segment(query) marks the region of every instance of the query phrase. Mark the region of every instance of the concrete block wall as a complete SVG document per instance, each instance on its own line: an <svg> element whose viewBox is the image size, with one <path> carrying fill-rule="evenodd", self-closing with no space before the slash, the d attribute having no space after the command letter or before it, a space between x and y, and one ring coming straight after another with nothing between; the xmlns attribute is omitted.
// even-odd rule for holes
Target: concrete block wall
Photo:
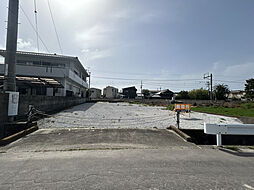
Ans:
<svg viewBox="0 0 254 190"><path fill-rule="evenodd" d="M57 111L73 106L84 103L86 102L86 98L69 97L43 96L32 96L20 95L19 104L19 111L18 109L19 116L24 116L28 112L29 106L30 105L32 105L38 110L46 112L52 112Z"/></svg>
<svg viewBox="0 0 254 190"><path fill-rule="evenodd" d="M18 112L19 116L24 116L27 112L28 114L29 105L32 105L37 109L41 111L48 112L52 112L57 111L68 108L69 107L84 103L86 102L86 98L68 97L63 97L43 96L34 96L20 95L19 100L19 107ZM8 94L6 94L0 93L0 125L7 121L8 120L8 116L6 111L8 107Z"/></svg>

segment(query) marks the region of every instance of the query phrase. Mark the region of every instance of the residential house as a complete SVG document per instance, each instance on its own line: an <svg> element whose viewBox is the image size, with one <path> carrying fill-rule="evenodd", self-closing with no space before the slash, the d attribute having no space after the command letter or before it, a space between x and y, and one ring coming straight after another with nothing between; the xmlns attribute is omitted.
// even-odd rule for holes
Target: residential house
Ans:
<svg viewBox="0 0 254 190"><path fill-rule="evenodd" d="M103 92L103 96L106 98L110 99L114 99L118 97L118 89L114 87L110 86L106 86L108 87L104 88Z"/></svg>
<svg viewBox="0 0 254 190"><path fill-rule="evenodd" d="M245 91L237 90L233 90L229 92L231 93L228 94L228 98L231 99L241 100L245 98L245 93L246 95Z"/></svg>
<svg viewBox="0 0 254 190"><path fill-rule="evenodd" d="M155 94L150 97L152 98L167 99L170 99L170 101L173 97L174 93L168 89L164 90L161 90L163 91L158 92Z"/></svg>
<svg viewBox="0 0 254 190"><path fill-rule="evenodd" d="M17 82L17 90L23 93L27 94L36 95L59 96L72 96L83 97L87 96L88 85L87 81L88 73L77 57L66 56L62 55L52 54L38 53L17 51L16 56L16 73L17 77L22 77L23 83ZM45 79L48 81L55 81L55 83L60 84L57 86L42 85L45 83ZM0 64L0 76L4 75L5 64ZM0 55L5 57L7 51L3 50L0 50ZM24 83L24 79L29 80ZM32 80L37 80L37 85L35 81Z"/></svg>
<svg viewBox="0 0 254 190"><path fill-rule="evenodd" d="M125 98L131 99L135 99L137 96L137 92L136 94L137 90L134 85L133 87L129 87L125 88L122 89L124 97Z"/></svg>
<svg viewBox="0 0 254 190"><path fill-rule="evenodd" d="M97 99L101 98L101 92L103 92L99 89L95 88L91 88L90 91L90 98L93 99Z"/></svg>

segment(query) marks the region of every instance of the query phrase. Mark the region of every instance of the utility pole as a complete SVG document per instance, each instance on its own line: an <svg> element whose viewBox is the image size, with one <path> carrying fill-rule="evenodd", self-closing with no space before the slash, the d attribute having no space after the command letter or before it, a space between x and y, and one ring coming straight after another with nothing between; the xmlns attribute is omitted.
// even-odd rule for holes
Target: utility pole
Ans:
<svg viewBox="0 0 254 190"><path fill-rule="evenodd" d="M141 90L141 99L143 99L142 90L143 86L142 81L141 79L141 88L140 86Z"/></svg>
<svg viewBox="0 0 254 190"><path fill-rule="evenodd" d="M211 81L208 81L209 93L210 91L209 96L210 94L210 99L213 100L213 87L212 86L213 84L212 79L213 81L213 77L212 72L209 76L209 73L205 73L207 74L204 74L204 79L208 79Z"/></svg>
<svg viewBox="0 0 254 190"><path fill-rule="evenodd" d="M90 89L91 85L91 73L92 72L88 71L89 75L89 92L88 90L89 94L89 99L90 101L91 93Z"/></svg>
<svg viewBox="0 0 254 190"><path fill-rule="evenodd" d="M16 58L17 44L18 24L18 16L19 0L9 0L8 15L7 37L6 46L5 65L4 84L4 91L10 91L15 92L16 90Z"/></svg>
<svg viewBox="0 0 254 190"><path fill-rule="evenodd" d="M213 76L211 72L210 77L210 83L211 87L210 88L211 90L210 99L213 100L213 81L212 83L213 79Z"/></svg>

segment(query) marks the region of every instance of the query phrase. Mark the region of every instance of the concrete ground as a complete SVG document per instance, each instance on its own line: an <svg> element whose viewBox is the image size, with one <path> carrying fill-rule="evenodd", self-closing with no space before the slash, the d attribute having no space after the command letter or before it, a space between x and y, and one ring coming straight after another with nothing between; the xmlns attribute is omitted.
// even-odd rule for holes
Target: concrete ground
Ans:
<svg viewBox="0 0 254 190"><path fill-rule="evenodd" d="M240 156L208 147L199 147L193 144L186 142L172 132L167 130L145 129L42 129L0 149L0 189L76 189L169 189L254 189L254 154L249 154L246 156Z"/></svg>
<svg viewBox="0 0 254 190"><path fill-rule="evenodd" d="M170 125L176 125L176 116L174 112L166 110L165 107L151 106L147 106L135 104L123 103L114 103L100 102L98 103L88 103L77 106L54 115L53 117L42 119L44 120L39 121L39 127L42 128L64 128L62 127L73 128L71 127L80 128L84 127L87 128L141 128L150 129L156 127L161 129L165 129ZM180 119L180 127L184 129L203 129L204 122L209 123L222 123L226 124L228 123L235 124L242 123L239 119L231 117L222 116L210 114L203 113L191 112L190 114L186 113L181 114Z"/></svg>

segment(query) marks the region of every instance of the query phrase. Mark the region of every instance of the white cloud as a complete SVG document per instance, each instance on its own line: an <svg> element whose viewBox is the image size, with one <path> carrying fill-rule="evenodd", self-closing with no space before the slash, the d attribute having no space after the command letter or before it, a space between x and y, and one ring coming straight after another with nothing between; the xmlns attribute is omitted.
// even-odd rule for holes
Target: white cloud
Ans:
<svg viewBox="0 0 254 190"><path fill-rule="evenodd" d="M99 24L81 32L77 32L76 35L76 41L80 44L84 44L84 46L89 47L94 46L103 45L103 43L107 42L111 35L112 37L113 33L115 30L113 26L111 27L107 25Z"/></svg>
<svg viewBox="0 0 254 190"><path fill-rule="evenodd" d="M0 42L0 49L5 49L4 44L3 46Z"/></svg>
<svg viewBox="0 0 254 190"><path fill-rule="evenodd" d="M117 12L113 14L113 18L118 19L125 20L123 19L128 19L132 17L131 15L133 15L133 11L127 10L120 10L122 11L117 11Z"/></svg>
<svg viewBox="0 0 254 190"><path fill-rule="evenodd" d="M22 51L29 51L36 52L37 50L38 49L34 47L33 44L34 44L33 40L30 39L28 40L27 41L20 38L17 40L17 50Z"/></svg>
<svg viewBox="0 0 254 190"><path fill-rule="evenodd" d="M254 77L254 63L252 62L247 62L249 63L235 65L226 67L226 68L223 73L228 76L237 76L250 77Z"/></svg>
<svg viewBox="0 0 254 190"><path fill-rule="evenodd" d="M218 61L216 62L215 62L212 64L213 66L212 70L215 71L217 71L220 67L220 62Z"/></svg>
<svg viewBox="0 0 254 190"><path fill-rule="evenodd" d="M151 12L149 13L144 13L140 15L139 16L138 21L145 23L155 22L154 21L154 20L158 20L162 17L161 13L157 12Z"/></svg>
<svg viewBox="0 0 254 190"><path fill-rule="evenodd" d="M228 80L237 80L237 76L239 76L242 78L250 77L254 77L253 75L254 68L254 64L253 62L249 62L240 64L232 65L228 65L224 63L220 62L222 61L218 61L214 63L213 62L212 70L215 75L223 76L228 77L229 77Z"/></svg>
<svg viewBox="0 0 254 190"><path fill-rule="evenodd" d="M101 50L96 48L94 49L83 49L82 52L87 59L87 60L92 61L92 60L101 59L112 56L112 53L110 49Z"/></svg>
<svg viewBox="0 0 254 190"><path fill-rule="evenodd" d="M253 74L254 68L254 64L253 62L249 62L240 64L232 65L228 65L219 61L212 64L212 72L214 76L214 85L223 83L229 85L230 89L244 89L244 84L246 79L253 78L254 76L254 72Z"/></svg>

